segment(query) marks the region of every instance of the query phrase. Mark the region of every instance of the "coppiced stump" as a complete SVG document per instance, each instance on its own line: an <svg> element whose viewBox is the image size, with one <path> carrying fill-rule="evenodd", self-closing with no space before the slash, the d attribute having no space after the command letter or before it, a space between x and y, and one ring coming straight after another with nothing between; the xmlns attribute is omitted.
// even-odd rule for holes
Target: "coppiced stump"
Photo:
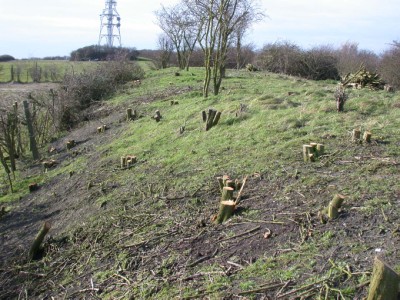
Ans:
<svg viewBox="0 0 400 300"><path fill-rule="evenodd" d="M399 292L400 276L392 269L385 263L377 257L375 257L372 275L367 300L397 300L398 298Z"/></svg>

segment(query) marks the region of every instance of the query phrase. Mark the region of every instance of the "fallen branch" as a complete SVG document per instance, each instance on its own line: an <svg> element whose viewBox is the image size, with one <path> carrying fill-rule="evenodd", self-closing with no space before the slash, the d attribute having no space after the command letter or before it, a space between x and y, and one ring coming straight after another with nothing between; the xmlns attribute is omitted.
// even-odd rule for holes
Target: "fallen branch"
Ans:
<svg viewBox="0 0 400 300"><path fill-rule="evenodd" d="M182 279L182 281L186 281L194 279L198 277L200 277L210 275L226 275L226 272L222 271L213 271L211 272L200 272L189 276Z"/></svg>
<svg viewBox="0 0 400 300"><path fill-rule="evenodd" d="M258 288L242 292L241 292L237 294L241 296L244 295L251 294L264 291L271 289L272 289L284 286L285 285L287 285L287 283L278 283L280 284L275 284L268 286Z"/></svg>
<svg viewBox="0 0 400 300"><path fill-rule="evenodd" d="M277 296L277 299L286 298L288 297L286 296L292 295L298 292L312 288L311 290L306 291L309 292L316 287L313 287L318 284L322 283L328 280L329 279L323 279L321 280L320 280L310 284L304 286L293 290L284 294Z"/></svg>
<svg viewBox="0 0 400 300"><path fill-rule="evenodd" d="M261 227L262 226L258 226L254 228L239 234L235 235L231 237L220 240L219 242L223 242L228 240L240 237L250 233L252 233L260 229Z"/></svg>
<svg viewBox="0 0 400 300"><path fill-rule="evenodd" d="M188 265L188 267L193 267L200 263L212 258L218 253L218 247L214 252L213 254L206 256L202 257L199 259Z"/></svg>

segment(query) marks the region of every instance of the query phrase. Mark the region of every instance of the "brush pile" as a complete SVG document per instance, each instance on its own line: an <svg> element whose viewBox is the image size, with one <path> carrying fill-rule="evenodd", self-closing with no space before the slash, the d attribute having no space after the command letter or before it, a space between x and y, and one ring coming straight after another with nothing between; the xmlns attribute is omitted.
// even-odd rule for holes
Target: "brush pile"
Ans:
<svg viewBox="0 0 400 300"><path fill-rule="evenodd" d="M379 90L383 89L385 84L383 80L381 79L380 78L379 74L368 71L366 69L364 66L360 66L362 67L355 73L354 74L350 73L345 76L342 79L342 84L345 86L351 86L357 88L362 88L367 87L371 89L372 90Z"/></svg>

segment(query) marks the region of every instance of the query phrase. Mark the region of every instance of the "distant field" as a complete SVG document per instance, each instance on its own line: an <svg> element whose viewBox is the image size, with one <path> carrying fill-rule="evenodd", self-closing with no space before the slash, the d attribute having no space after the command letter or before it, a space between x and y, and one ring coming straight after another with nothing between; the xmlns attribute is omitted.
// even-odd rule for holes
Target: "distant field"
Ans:
<svg viewBox="0 0 400 300"><path fill-rule="evenodd" d="M98 64L98 62L77 62L65 61L43 60L15 60L17 61L3 62L0 63L0 83L14 82L29 83L34 81L35 76L41 82L55 82L60 81L66 72L81 72Z"/></svg>
<svg viewBox="0 0 400 300"><path fill-rule="evenodd" d="M37 78L36 82L45 83L61 81L66 72L72 72L79 73L88 69L93 68L102 63L103 62L87 61L78 61L44 60L15 60L17 61L5 62L0 62L0 83L16 82L23 83L28 83L35 82L34 78ZM146 71L154 68L153 63L145 58L140 58L138 64Z"/></svg>

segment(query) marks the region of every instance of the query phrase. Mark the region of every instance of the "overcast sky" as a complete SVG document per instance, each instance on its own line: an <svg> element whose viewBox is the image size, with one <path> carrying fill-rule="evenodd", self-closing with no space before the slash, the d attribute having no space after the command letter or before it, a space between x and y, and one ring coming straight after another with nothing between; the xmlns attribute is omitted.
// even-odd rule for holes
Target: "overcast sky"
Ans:
<svg viewBox="0 0 400 300"><path fill-rule="evenodd" d="M304 48L329 44L336 47L348 41L358 43L360 48L374 51L378 54L385 50L393 40L400 40L400 0L259 0L268 18L253 26L247 37L247 42L251 42L258 47L281 40L288 40ZM100 30L100 15L105 6L105 0L0 0L0 54L10 54L17 58L69 55L71 51L84 46L97 44ZM154 11L161 7L161 3L166 6L180 2L176 0L117 0L117 9L121 18L121 36L123 46L141 49L156 49L156 41L160 30L155 23Z"/></svg>

